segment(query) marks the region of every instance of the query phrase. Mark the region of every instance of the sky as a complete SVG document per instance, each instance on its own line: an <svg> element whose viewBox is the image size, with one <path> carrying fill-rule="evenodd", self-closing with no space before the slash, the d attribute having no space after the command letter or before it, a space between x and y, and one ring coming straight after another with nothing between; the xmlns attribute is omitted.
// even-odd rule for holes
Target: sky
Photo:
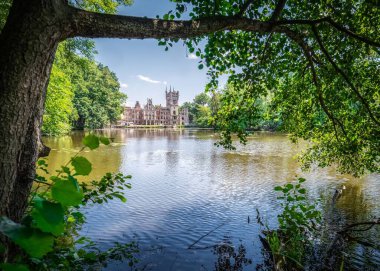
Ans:
<svg viewBox="0 0 380 271"><path fill-rule="evenodd" d="M127 105L134 105L136 101L145 104L147 98L152 98L154 104L160 104L165 105L165 89L171 87L180 92L179 104L181 104L187 101L192 101L195 96L203 91L207 81L206 69L198 70L198 60L194 54L189 54L186 48L181 41L174 45L166 52L163 46L158 46L158 41L153 39L138 40L108 39L95 39L97 53L96 60L108 66L111 70L115 72L121 85L121 90L128 95ZM145 16L154 18L158 15L162 16L175 6L167 0L135 0L132 6L120 8L119 14L135 16Z"/></svg>

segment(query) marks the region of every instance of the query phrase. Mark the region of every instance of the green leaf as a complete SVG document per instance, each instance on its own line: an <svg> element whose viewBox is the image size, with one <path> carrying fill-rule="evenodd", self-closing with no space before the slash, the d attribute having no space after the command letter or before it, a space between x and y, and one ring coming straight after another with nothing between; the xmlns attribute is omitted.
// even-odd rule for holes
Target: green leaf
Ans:
<svg viewBox="0 0 380 271"><path fill-rule="evenodd" d="M29 271L29 270L28 266L22 264L6 263L2 263L0 266L1 270L6 271Z"/></svg>
<svg viewBox="0 0 380 271"><path fill-rule="evenodd" d="M64 211L62 205L58 203L54 203L46 200L40 197L36 197L33 202L34 207L32 212L32 216L36 225L41 231L45 232L52 233L56 235L63 233L64 229Z"/></svg>
<svg viewBox="0 0 380 271"><path fill-rule="evenodd" d="M285 187L288 189L292 189L294 187L293 184L287 184Z"/></svg>
<svg viewBox="0 0 380 271"><path fill-rule="evenodd" d="M300 183L302 183L306 181L306 179L304 178L299 178L298 181Z"/></svg>
<svg viewBox="0 0 380 271"><path fill-rule="evenodd" d="M52 186L51 191L53 199L61 203L62 205L67 206L74 206L78 205L82 203L83 195L82 189L78 186L76 179L71 176L69 176L69 180L60 180L58 181Z"/></svg>
<svg viewBox="0 0 380 271"><path fill-rule="evenodd" d="M204 65L202 64L201 63L198 67L198 69L201 69L199 70L203 69Z"/></svg>
<svg viewBox="0 0 380 271"><path fill-rule="evenodd" d="M298 190L299 193L304 194L306 193L306 189L304 188L302 188Z"/></svg>
<svg viewBox="0 0 380 271"><path fill-rule="evenodd" d="M273 189L276 191L281 191L284 189L280 186L277 186Z"/></svg>
<svg viewBox="0 0 380 271"><path fill-rule="evenodd" d="M99 138L96 136L92 134L88 135L82 140L82 142L85 146L90 148L91 150L95 149L99 147Z"/></svg>
<svg viewBox="0 0 380 271"><path fill-rule="evenodd" d="M37 162L38 165L40 166L45 165L43 166L47 166L47 164L45 160L43 159L39 159Z"/></svg>
<svg viewBox="0 0 380 271"><path fill-rule="evenodd" d="M124 204L127 200L124 196L119 193L112 193L112 195L116 197L122 201Z"/></svg>
<svg viewBox="0 0 380 271"><path fill-rule="evenodd" d="M289 196L285 199L290 202L291 202L295 200L292 196Z"/></svg>
<svg viewBox="0 0 380 271"><path fill-rule="evenodd" d="M40 230L27 227L16 223L5 217L0 217L0 231L9 238L15 243L25 250L29 255L35 258L40 258L49 252L53 250L54 237L50 234L42 232Z"/></svg>
<svg viewBox="0 0 380 271"><path fill-rule="evenodd" d="M110 142L109 138L105 137L99 137L100 142L105 145L109 145L110 143Z"/></svg>
<svg viewBox="0 0 380 271"><path fill-rule="evenodd" d="M92 170L92 165L86 158L81 156L77 156L77 157L72 158L71 163L75 170L77 176L78 175L82 175L84 176L89 175L89 174Z"/></svg>

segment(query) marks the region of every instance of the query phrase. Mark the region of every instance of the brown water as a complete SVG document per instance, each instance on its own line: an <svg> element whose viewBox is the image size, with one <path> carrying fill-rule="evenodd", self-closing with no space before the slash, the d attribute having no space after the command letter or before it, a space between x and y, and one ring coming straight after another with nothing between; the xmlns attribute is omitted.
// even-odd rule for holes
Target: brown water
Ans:
<svg viewBox="0 0 380 271"><path fill-rule="evenodd" d="M90 237L104 248L108 248L115 242L137 241L141 250L139 267L144 270L225 270L217 268L225 262L226 253L214 248L217 244L227 244L237 253L240 247L240 259L244 259L243 268L230 270L255 270L257 264L262 262L261 243L257 237L261 230L256 221L256 207L269 225L274 228L279 207L273 187L293 180L297 177L304 177L308 180L305 184L312 197L323 197L325 204L330 201L335 188L344 184L347 188L335 207L335 220L342 225L348 222L359 221L380 215L378 199L380 192L380 175L371 175L360 179L338 174L332 168L324 169L316 169L305 174L301 170L294 156L302 147L291 144L286 135L265 133L260 133L250 137L247 146L238 146L237 151L230 151L215 147L216 136L212 131L198 130L177 130L149 129L143 130L123 129L99 131L103 135L114 138L114 143L110 146L102 146L96 150L83 153L93 164L94 169L90 179L98 178L107 172L121 172L132 175L132 190L126 192L128 202L124 204L116 200L101 206L94 206L86 210L88 219L82 233ZM80 148L84 133L77 132L69 136L57 138L45 138L43 142L52 148L48 163L51 171L66 163ZM108 270L128 270L127 264L114 263L109 266ZM362 267L362 257L370 252L356 248L358 257L357 268ZM208 234L207 236L196 242L201 236Z"/></svg>

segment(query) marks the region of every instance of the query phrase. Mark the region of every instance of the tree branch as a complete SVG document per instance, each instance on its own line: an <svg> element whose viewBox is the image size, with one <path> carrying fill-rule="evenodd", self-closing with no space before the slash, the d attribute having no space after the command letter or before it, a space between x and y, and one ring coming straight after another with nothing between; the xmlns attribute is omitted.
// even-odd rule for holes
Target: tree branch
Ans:
<svg viewBox="0 0 380 271"><path fill-rule="evenodd" d="M302 19L290 20L277 20L286 3L286 0L279 0L273 13L270 21L265 22L257 20L241 17L254 0L247 0L241 9L237 16L216 16L194 20L164 20L138 17L103 14L86 11L69 6L67 22L69 30L63 35L62 39L78 36L93 38L100 38L104 37L113 38L135 38L139 39L150 38L189 38L223 30L241 30L261 33L276 32L281 32L281 26L286 25L316 25L324 22L328 23L338 30L358 40L375 47L380 47L380 43L359 35L333 21L330 17L326 17L314 20L306 20Z"/></svg>
<svg viewBox="0 0 380 271"><path fill-rule="evenodd" d="M276 6L270 19L271 22L272 20L272 22L277 20L281 14L281 13L285 6L287 0L279 0Z"/></svg>
<svg viewBox="0 0 380 271"><path fill-rule="evenodd" d="M323 110L332 123L336 139L339 143L338 131L337 133L336 125L339 125L344 135L347 137L347 134L345 130L344 126L340 120L336 118L333 114L328 108L324 100L323 95L321 91L321 87L319 83L312 56L313 55L313 51L309 46L303 39L299 34L292 30L289 29L284 31L286 35L300 46L303 52L305 57L309 63L310 68L312 73L312 79L315 86L317 90L317 94L318 100Z"/></svg>
<svg viewBox="0 0 380 271"><path fill-rule="evenodd" d="M380 218L378 219L373 221L369 221L354 223L347 226L343 229L338 232L339 234L343 234L349 231L363 231L361 230L355 229L356 227L361 226L367 226L367 230L368 230L374 226L376 225L380 225Z"/></svg>
<svg viewBox="0 0 380 271"><path fill-rule="evenodd" d="M302 19L286 20L282 20L276 21L276 25L314 25L318 25L322 23L327 23L329 24L339 31L357 40L365 43L374 47L376 47L380 48L380 42L374 41L366 37L361 36L334 21L331 17L325 17L320 19L312 20Z"/></svg>
<svg viewBox="0 0 380 271"><path fill-rule="evenodd" d="M104 37L111 38L133 38L137 39L152 38L188 38L203 35L222 30L240 30L263 33L269 32L272 23L246 18L219 16L208 17L195 20L167 20L127 16L104 14L96 13L78 9L73 7L68 7L71 9L68 20L71 27L64 38L79 36L93 38L100 38ZM276 28L281 29L281 27Z"/></svg>
<svg viewBox="0 0 380 271"><path fill-rule="evenodd" d="M370 107L366 99L361 95L359 91L350 80L348 76L343 72L334 61L327 50L324 46L320 37L317 30L315 25L312 25L312 30L319 46L321 50L330 63L334 68L343 78L359 99L362 103L366 109L371 119L378 125L380 125L380 123L375 117L372 112Z"/></svg>
<svg viewBox="0 0 380 271"><path fill-rule="evenodd" d="M246 0L246 1L241 8L239 12L236 16L238 17L242 17L246 11L253 2L253 0Z"/></svg>

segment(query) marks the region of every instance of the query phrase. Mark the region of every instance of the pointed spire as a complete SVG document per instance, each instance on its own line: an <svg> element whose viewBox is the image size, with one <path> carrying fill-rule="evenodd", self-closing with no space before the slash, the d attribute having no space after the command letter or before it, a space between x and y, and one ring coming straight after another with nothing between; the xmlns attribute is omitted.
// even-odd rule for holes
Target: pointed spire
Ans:
<svg viewBox="0 0 380 271"><path fill-rule="evenodd" d="M170 90L169 90L171 93L171 84L170 86Z"/></svg>

